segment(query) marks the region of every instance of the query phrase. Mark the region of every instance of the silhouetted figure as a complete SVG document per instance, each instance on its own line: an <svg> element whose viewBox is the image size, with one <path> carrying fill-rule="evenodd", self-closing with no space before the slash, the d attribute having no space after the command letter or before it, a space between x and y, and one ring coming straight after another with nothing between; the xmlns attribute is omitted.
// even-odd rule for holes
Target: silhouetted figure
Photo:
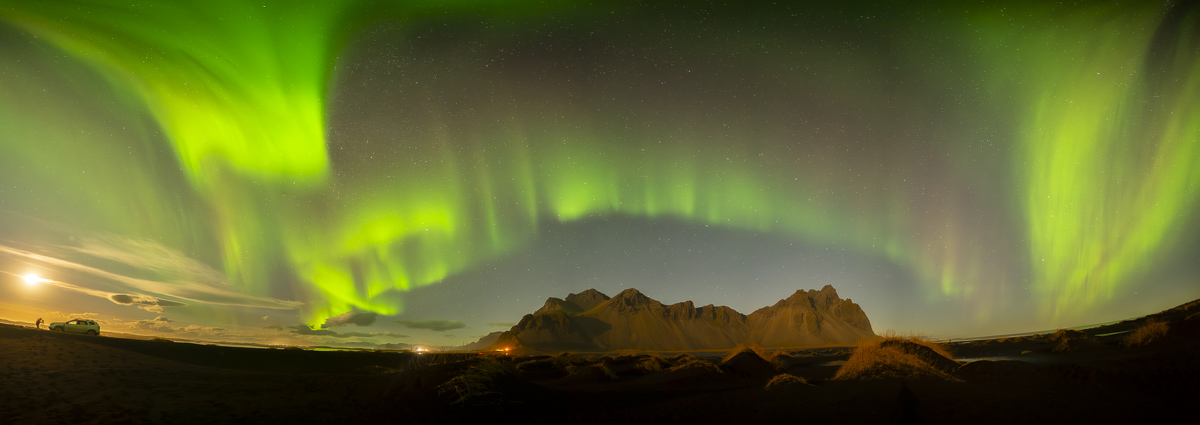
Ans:
<svg viewBox="0 0 1200 425"><path fill-rule="evenodd" d="M39 329L40 329L41 324L45 323L43 322L45 321L41 318L38 318L35 324L38 330Z"/></svg>

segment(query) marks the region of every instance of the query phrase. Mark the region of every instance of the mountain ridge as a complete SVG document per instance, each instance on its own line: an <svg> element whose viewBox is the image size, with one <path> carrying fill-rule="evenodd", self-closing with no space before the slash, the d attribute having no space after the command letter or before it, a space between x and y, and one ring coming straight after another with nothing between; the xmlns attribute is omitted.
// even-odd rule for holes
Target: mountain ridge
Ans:
<svg viewBox="0 0 1200 425"><path fill-rule="evenodd" d="M494 340L491 349L523 347L544 350L608 350L631 349L677 351L732 348L742 344L769 347L788 347L833 344L853 344L861 338L874 336L869 319L859 306L849 299L841 299L830 284L818 290L800 290L770 306L762 307L747 315L726 306L705 305L697 308L691 300L667 305L646 295L634 288L627 288L611 298L593 288L564 298L549 297L544 306L533 313L525 315L517 324Z"/></svg>

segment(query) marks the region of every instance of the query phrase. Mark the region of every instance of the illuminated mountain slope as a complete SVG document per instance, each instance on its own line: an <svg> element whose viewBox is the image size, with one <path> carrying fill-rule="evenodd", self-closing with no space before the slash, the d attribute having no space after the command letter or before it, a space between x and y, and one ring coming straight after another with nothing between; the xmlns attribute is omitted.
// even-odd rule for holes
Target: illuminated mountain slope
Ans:
<svg viewBox="0 0 1200 425"><path fill-rule="evenodd" d="M527 315L515 326L499 338L497 346L524 346L537 349L599 350L631 349L648 350L694 350L731 348L741 344L755 344L767 347L778 347L832 344L849 344L873 335L869 319L859 306L849 300L840 299L833 287L828 285L820 290L799 291L772 306L762 308L747 316L728 307L708 305L696 308L691 300L666 306L632 288L621 292L611 299L595 290L570 295L566 299L550 298L543 307L533 314Z"/></svg>

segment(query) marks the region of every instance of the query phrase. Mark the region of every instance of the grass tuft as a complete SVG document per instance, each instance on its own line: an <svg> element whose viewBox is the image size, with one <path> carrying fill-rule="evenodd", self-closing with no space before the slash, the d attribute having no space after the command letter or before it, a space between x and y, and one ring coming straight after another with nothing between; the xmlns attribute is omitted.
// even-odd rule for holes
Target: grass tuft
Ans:
<svg viewBox="0 0 1200 425"><path fill-rule="evenodd" d="M721 369L716 365L712 363L687 354L685 358L680 356L676 357L681 357L679 361L676 361L672 367L667 370L674 372L675 371L693 369L703 369L718 373L723 373Z"/></svg>
<svg viewBox="0 0 1200 425"><path fill-rule="evenodd" d="M783 388L795 385L809 385L808 381L803 378L789 374L785 373L774 376L766 385L765 388L769 390Z"/></svg>
<svg viewBox="0 0 1200 425"><path fill-rule="evenodd" d="M1133 331L1124 341L1124 345L1129 347L1142 346L1146 345L1154 341L1166 336L1169 328L1167 323L1158 320L1150 319Z"/></svg>

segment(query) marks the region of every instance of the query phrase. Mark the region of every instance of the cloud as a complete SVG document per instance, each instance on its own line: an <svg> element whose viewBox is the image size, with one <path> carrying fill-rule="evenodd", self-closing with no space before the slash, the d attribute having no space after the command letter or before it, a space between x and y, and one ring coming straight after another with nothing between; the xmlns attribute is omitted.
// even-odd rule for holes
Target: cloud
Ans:
<svg viewBox="0 0 1200 425"><path fill-rule="evenodd" d="M110 297L114 295L128 295L131 300L140 298L160 300L163 296L201 304L250 307L289 310L300 307L303 303L244 293L230 283L223 273L156 242L115 236L81 238L81 246L55 246L44 249L49 255L0 244L0 254L7 254L43 263L49 266L85 273L125 287L123 291L117 293L93 289L66 282L52 281L46 282L59 287L111 300L120 304L131 305L150 311L159 311L167 304L130 302L124 304ZM140 279L112 272L67 259L72 253L121 263L167 277L162 281Z"/></svg>
<svg viewBox="0 0 1200 425"><path fill-rule="evenodd" d="M277 324L266 326L265 325L264 329L267 329L279 331L283 331L284 329L281 325Z"/></svg>
<svg viewBox="0 0 1200 425"><path fill-rule="evenodd" d="M218 335L222 332L226 331L226 329L218 327L214 327L195 325L190 325L185 327L177 329L182 333L191 334L214 334Z"/></svg>
<svg viewBox="0 0 1200 425"><path fill-rule="evenodd" d="M456 329L465 328L466 326L463 322L455 320L448 320L429 319L420 321L402 320L395 322L401 325L413 329L424 329L436 331L444 331Z"/></svg>
<svg viewBox="0 0 1200 425"><path fill-rule="evenodd" d="M312 329L305 325L296 325L289 328L292 329L292 333L301 335L324 336L339 338L361 337L365 338L376 337L406 338L410 336L391 332L362 332L356 331L339 333L331 330L323 329Z"/></svg>
<svg viewBox="0 0 1200 425"><path fill-rule="evenodd" d="M112 302L123 305L134 305L144 310L157 313L163 313L163 307L173 307L186 306L187 304L140 295L118 294L110 294L108 297Z"/></svg>
<svg viewBox="0 0 1200 425"><path fill-rule="evenodd" d="M191 325L180 327L175 327L167 324L175 321L162 316L158 316L153 319L146 319L122 323L118 320L109 320L117 327L126 327L132 330L149 331L163 333L173 333L182 335L197 336L224 336L227 331L225 328L196 325Z"/></svg>
<svg viewBox="0 0 1200 425"><path fill-rule="evenodd" d="M409 337L408 335L400 334L392 332L363 332L356 331L352 332L348 332L342 333L337 337L382 337L401 338L405 338Z"/></svg>
<svg viewBox="0 0 1200 425"><path fill-rule="evenodd" d="M379 314L372 312L366 312L354 310L342 314L328 318L320 327L327 328L347 325L351 324L359 326L369 326L375 323Z"/></svg>
<svg viewBox="0 0 1200 425"><path fill-rule="evenodd" d="M64 314L60 312L56 311L47 312L47 316L52 318L57 317L66 317L69 319L57 320L47 320L47 322L53 322L70 320L75 319L90 319L94 320L98 318L99 314L88 312L80 313Z"/></svg>
<svg viewBox="0 0 1200 425"><path fill-rule="evenodd" d="M385 332L372 332L371 335L374 336L382 336L394 338L407 338L410 336L408 335L391 332Z"/></svg>
<svg viewBox="0 0 1200 425"><path fill-rule="evenodd" d="M338 336L339 334L334 331L322 329L312 329L305 325L296 325L289 328L293 329L291 333L303 335L328 336Z"/></svg>
<svg viewBox="0 0 1200 425"><path fill-rule="evenodd" d="M164 333L172 333L177 332L175 328L156 320L140 320L127 324L134 329Z"/></svg>
<svg viewBox="0 0 1200 425"><path fill-rule="evenodd" d="M385 344L379 344L375 347L379 349L392 350L406 350L411 348L412 346L411 344L399 343L389 343Z"/></svg>
<svg viewBox="0 0 1200 425"><path fill-rule="evenodd" d="M515 323L509 322L490 322L486 324L486 325L490 327L495 327L510 328L515 325Z"/></svg>
<svg viewBox="0 0 1200 425"><path fill-rule="evenodd" d="M266 321L270 319L270 316L262 316L261 320Z"/></svg>

